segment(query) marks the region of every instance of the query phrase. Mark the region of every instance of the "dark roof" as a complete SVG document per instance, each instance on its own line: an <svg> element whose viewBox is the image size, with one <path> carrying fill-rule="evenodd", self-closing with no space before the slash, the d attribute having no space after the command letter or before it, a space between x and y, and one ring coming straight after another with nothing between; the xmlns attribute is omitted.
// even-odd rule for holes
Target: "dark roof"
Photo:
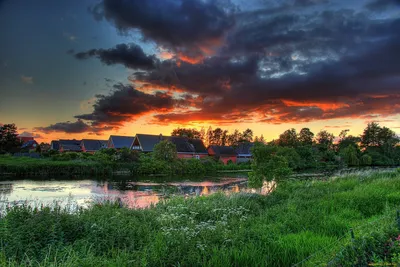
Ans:
<svg viewBox="0 0 400 267"><path fill-rule="evenodd" d="M84 146L87 151L97 151L101 149L101 148L105 148L107 144L107 141L101 140L95 140L83 139L82 142L82 146ZM105 146L104 144L105 142Z"/></svg>
<svg viewBox="0 0 400 267"><path fill-rule="evenodd" d="M70 140L60 139L59 142L60 150L61 148L65 151L71 151L78 152L82 151L81 146L81 140Z"/></svg>
<svg viewBox="0 0 400 267"><path fill-rule="evenodd" d="M100 140L100 142L102 146L102 148L107 148L108 146L108 140Z"/></svg>
<svg viewBox="0 0 400 267"><path fill-rule="evenodd" d="M76 139L72 140L60 139L59 141L60 145L64 146L65 145L76 145L80 146L81 142L81 140L74 140Z"/></svg>
<svg viewBox="0 0 400 267"><path fill-rule="evenodd" d="M251 149L254 145L254 143L246 142L244 143L240 143L235 150L237 154L244 154L251 155L252 153L251 154Z"/></svg>
<svg viewBox="0 0 400 267"><path fill-rule="evenodd" d="M141 134L137 134L136 137L139 142L143 152L152 152L154 148L154 146L160 142L160 141L165 140L166 137L165 137L161 135L155 135Z"/></svg>
<svg viewBox="0 0 400 267"><path fill-rule="evenodd" d="M212 145L210 146L217 156L225 155L223 156L236 156L237 154L234 148L232 147L226 146L222 146Z"/></svg>
<svg viewBox="0 0 400 267"><path fill-rule="evenodd" d="M36 144L37 145L39 144L34 140L29 140L29 141L24 143L21 147L22 148L27 148L31 147Z"/></svg>
<svg viewBox="0 0 400 267"><path fill-rule="evenodd" d="M110 138L111 139L114 146L114 148L118 149L126 147L127 148L131 148L133 142L135 137L129 136L117 136L111 135Z"/></svg>
<svg viewBox="0 0 400 267"><path fill-rule="evenodd" d="M142 151L146 152L150 152L154 150L154 146L160 142L164 140L168 140L176 145L177 151L179 153L196 153L200 154L202 153L207 154L207 151L201 139L190 139L185 137L171 136L153 135L141 134L137 134L136 137L138 140L142 149Z"/></svg>
<svg viewBox="0 0 400 267"><path fill-rule="evenodd" d="M208 153L201 139L191 139L184 137L178 137L175 136L171 137L166 137L167 139L176 145L177 151L179 153L194 153L201 154L199 153L207 154L209 154Z"/></svg>
<svg viewBox="0 0 400 267"><path fill-rule="evenodd" d="M60 142L58 141L53 140L52 142L51 140L51 149L58 150L59 150L60 146Z"/></svg>
<svg viewBox="0 0 400 267"><path fill-rule="evenodd" d="M67 144L63 144L61 145L64 151L69 151L78 152L82 151L81 146L79 145L71 144L73 145Z"/></svg>

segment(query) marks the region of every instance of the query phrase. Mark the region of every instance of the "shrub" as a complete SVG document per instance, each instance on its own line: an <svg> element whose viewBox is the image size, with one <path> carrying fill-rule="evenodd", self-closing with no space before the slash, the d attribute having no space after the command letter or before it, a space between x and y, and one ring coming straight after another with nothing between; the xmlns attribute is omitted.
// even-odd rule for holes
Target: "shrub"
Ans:
<svg viewBox="0 0 400 267"><path fill-rule="evenodd" d="M362 166L370 166L372 164L372 160L371 156L370 156L366 154L365 153L362 157L361 155L360 162Z"/></svg>

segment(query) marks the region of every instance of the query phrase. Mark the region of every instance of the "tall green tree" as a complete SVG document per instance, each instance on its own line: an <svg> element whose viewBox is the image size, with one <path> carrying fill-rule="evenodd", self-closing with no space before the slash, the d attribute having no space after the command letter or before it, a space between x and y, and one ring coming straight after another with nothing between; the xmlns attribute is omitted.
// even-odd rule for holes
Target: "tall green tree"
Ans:
<svg viewBox="0 0 400 267"><path fill-rule="evenodd" d="M213 145L213 131L211 126L210 126L207 131L206 136L206 142L207 146L212 145Z"/></svg>
<svg viewBox="0 0 400 267"><path fill-rule="evenodd" d="M171 142L167 140L165 140L160 142L154 146L153 155L154 159L160 160L163 161L171 162L177 159L177 152L176 145Z"/></svg>
<svg viewBox="0 0 400 267"><path fill-rule="evenodd" d="M279 136L278 143L278 145L283 146L292 147L296 147L298 144L297 133L295 129L293 128L288 130L287 130Z"/></svg>
<svg viewBox="0 0 400 267"><path fill-rule="evenodd" d="M399 142L399 140L394 131L386 127L382 127L379 132L378 135L378 140L379 146L390 145L388 146L395 147Z"/></svg>
<svg viewBox="0 0 400 267"><path fill-rule="evenodd" d="M222 145L222 139L224 132L221 128L217 128L212 131L212 133L211 144L216 145Z"/></svg>
<svg viewBox="0 0 400 267"><path fill-rule="evenodd" d="M249 128L244 131L243 132L241 138L241 142L252 142L253 140L253 131Z"/></svg>
<svg viewBox="0 0 400 267"><path fill-rule="evenodd" d="M229 145L228 144L228 132L229 131L225 130L222 132L220 144L223 146Z"/></svg>
<svg viewBox="0 0 400 267"><path fill-rule="evenodd" d="M21 143L18 139L17 128L15 124L5 124L1 126L0 127L0 151L6 152L13 153L17 152L22 144Z"/></svg>
<svg viewBox="0 0 400 267"><path fill-rule="evenodd" d="M233 133L228 135L227 139L228 141L228 145L233 146L237 146L240 142L242 139L242 135L236 128L235 131Z"/></svg>
<svg viewBox="0 0 400 267"><path fill-rule="evenodd" d="M376 147L380 145L380 136L381 128L378 123L374 122L370 122L372 123L368 123L367 127L364 130L362 135L361 136L361 143L363 147Z"/></svg>
<svg viewBox="0 0 400 267"><path fill-rule="evenodd" d="M349 145L349 146L343 149L340 153L345 163L349 166L358 166L360 163L360 161L358 157L358 152L356 148L352 145Z"/></svg>
<svg viewBox="0 0 400 267"><path fill-rule="evenodd" d="M320 146L321 148L326 149L332 149L333 145L334 137L334 135L330 133L325 130L321 130L317 135L316 138L317 142Z"/></svg>
<svg viewBox="0 0 400 267"><path fill-rule="evenodd" d="M259 143L255 143L252 149L253 158L252 165L252 170L249 174L249 186L253 188L261 188L264 181L270 181L274 180L278 181L287 177L291 174L292 170L289 166L287 159L283 156L277 155L281 147L275 146L267 145L257 142Z"/></svg>
<svg viewBox="0 0 400 267"><path fill-rule="evenodd" d="M177 128L173 130L171 134L173 136L177 136L186 137L194 139L201 139L201 135L200 131L196 130L197 129L183 128Z"/></svg>
<svg viewBox="0 0 400 267"><path fill-rule="evenodd" d="M298 169L301 165L301 159L295 148L291 147L282 147L278 149L276 153L277 156L282 156L287 160L288 164L288 166L292 169Z"/></svg>
<svg viewBox="0 0 400 267"><path fill-rule="evenodd" d="M257 142L264 143L265 145L266 141L263 135L259 136L261 137L256 136L254 139L254 142Z"/></svg>
<svg viewBox="0 0 400 267"><path fill-rule="evenodd" d="M299 143L302 145L311 145L313 144L314 134L309 128L302 128L299 133L298 138Z"/></svg>

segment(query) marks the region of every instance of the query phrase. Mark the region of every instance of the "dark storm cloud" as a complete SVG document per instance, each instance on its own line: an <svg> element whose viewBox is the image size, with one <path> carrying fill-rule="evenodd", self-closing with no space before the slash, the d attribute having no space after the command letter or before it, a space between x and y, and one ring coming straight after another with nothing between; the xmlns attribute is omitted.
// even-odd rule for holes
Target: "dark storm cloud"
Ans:
<svg viewBox="0 0 400 267"><path fill-rule="evenodd" d="M246 54L251 53L274 53L280 55L291 53L297 50L302 52L308 56L317 57L325 53L330 49L335 52L348 51L369 41L373 38L378 38L385 34L388 21L376 20L369 19L366 14L347 9L331 10L327 9L319 12L303 13L291 11L287 12L283 12L269 16L253 16L237 23L237 27L228 36L228 41L224 48L225 53L229 55L240 53Z"/></svg>
<svg viewBox="0 0 400 267"><path fill-rule="evenodd" d="M352 117L365 118L372 115L387 116L400 113L399 103L400 57L398 50L400 43L400 20L391 17L377 18L365 9L361 11L337 7L333 8L333 1L302 0L288 1L276 7L264 6L251 11L232 13L221 8L215 1L205 2L195 1L193 6L188 6L187 1L116 1L102 0L101 15L121 29L140 29L145 37L176 52L177 56L165 61L144 54L140 48L142 58L151 58L152 64L135 65L136 53L125 48L121 53L114 52L122 49L94 50L76 55L81 58L96 56L107 64L120 64L140 70L130 75L130 80L142 91L164 90L185 93L181 99L173 98L170 93L148 94L119 84L115 93L108 96L99 96L92 113L75 117L92 121L94 125L119 124L145 114L155 113L153 123L173 123L208 120L223 123L231 123L249 121L261 121L271 123L296 122ZM187 51L203 51L206 41L213 40L223 40L216 53L203 58L200 62L179 62L179 54L183 48ZM382 0L368 3L383 6L394 2ZM102 58L99 52L110 51L114 57ZM199 12L196 17L193 8ZM151 8L149 2L156 6ZM154 29L155 24L161 28Z"/></svg>
<svg viewBox="0 0 400 267"><path fill-rule="evenodd" d="M400 1L398 0L371 0L366 6L369 10L376 11L383 11L391 7L396 8L394 7L400 8Z"/></svg>
<svg viewBox="0 0 400 267"><path fill-rule="evenodd" d="M81 120L77 120L76 122L62 122L56 123L46 127L38 127L34 129L45 133L57 132L72 133L70 134L76 133L80 133L89 132L93 131L92 127Z"/></svg>
<svg viewBox="0 0 400 267"><path fill-rule="evenodd" d="M93 49L88 51L75 54L76 59L86 59L92 57L96 57L100 59L100 61L107 65L120 64L132 69L154 69L158 61L158 59L153 55L146 55L143 51L141 47L135 44L118 44L115 48L107 49Z"/></svg>
<svg viewBox="0 0 400 267"><path fill-rule="evenodd" d="M179 51L194 56L202 54L201 47L205 45L210 41L219 40L234 24L233 18L227 10L229 7L229 1L209 1L195 0L191 1L181 0L132 0L128 1L122 0L103 0L99 5L91 10L96 19L104 18L113 23L119 29L123 31L128 31L132 29L139 29L143 35L145 39L152 40L175 51Z"/></svg>
<svg viewBox="0 0 400 267"><path fill-rule="evenodd" d="M205 60L203 64L191 64L182 62L179 67L173 62L166 61L156 70L148 72L140 72L131 76L132 80L161 86L176 86L188 92L213 95L222 93L228 90L231 83L241 84L249 80L249 76L253 76L257 72L258 64L258 57L254 56L239 61L235 61L230 58L218 58L216 57Z"/></svg>
<svg viewBox="0 0 400 267"><path fill-rule="evenodd" d="M107 125L113 127L118 127L127 122L133 121L140 116L150 112L161 111L166 111L170 110L174 107L175 103L171 96L164 93L148 94L139 91L128 85L117 84L111 94L107 95L96 95L97 100L93 106L93 112L89 114L78 115L74 118L90 121L94 127Z"/></svg>
<svg viewBox="0 0 400 267"><path fill-rule="evenodd" d="M43 137L39 134L31 132L25 131L21 133L17 136L22 137L30 137L37 138L41 138ZM21 131L24 128L20 128Z"/></svg>
<svg viewBox="0 0 400 267"><path fill-rule="evenodd" d="M311 6L321 4L325 4L331 2L328 0L295 0L294 3L295 6Z"/></svg>
<svg viewBox="0 0 400 267"><path fill-rule="evenodd" d="M398 29L398 21L391 23L392 36L388 34L388 39L376 43L363 53L351 56L344 60L318 64L310 68L307 75L287 75L282 78L274 79L264 79L257 75L257 68L247 68L247 73L241 77L239 72L229 76L230 70L225 77L230 89L225 91L218 81L224 75L219 75L219 71L223 69L213 65L211 61L205 64L210 69L215 69L215 78L210 76L206 79L197 80L197 88L202 88L202 85L212 85L218 89L212 92L198 91L199 94L204 93L204 98L215 93L220 97L215 101L199 103L196 107L202 111L185 113L157 114L156 118L162 123L191 121L211 120L235 122L234 118L230 117L228 111L240 110L265 114L263 121L276 123L289 122L303 122L321 119L327 119L351 117L362 117L372 113L382 114L386 116L400 113L397 103L399 91L398 87L400 67L400 56L396 51L400 44L400 39L394 36ZM187 77L192 77L190 69L194 66L189 64L176 69L178 78L183 76L179 73L186 73ZM284 99L298 102L297 106L290 106L279 100ZM203 73L206 66L196 66ZM179 79L177 86L185 85ZM309 104L310 100L321 105ZM241 115L242 120L247 117ZM321 108L325 103L326 108ZM192 76L197 77L199 73Z"/></svg>

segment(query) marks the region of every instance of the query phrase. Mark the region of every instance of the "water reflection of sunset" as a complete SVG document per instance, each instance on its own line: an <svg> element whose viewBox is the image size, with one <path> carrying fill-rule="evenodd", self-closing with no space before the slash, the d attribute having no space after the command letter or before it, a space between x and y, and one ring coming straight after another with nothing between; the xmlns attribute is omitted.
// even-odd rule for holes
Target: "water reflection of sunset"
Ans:
<svg viewBox="0 0 400 267"><path fill-rule="evenodd" d="M88 202L101 202L107 200L116 200L118 197L128 208L146 208L172 196L182 196L186 197L205 196L219 192L223 192L228 195L232 193L245 192L267 194L272 191L275 186L275 182L264 183L261 190L247 189L247 179L243 178L222 178L214 180L171 182L160 183L143 181L131 181L125 178L120 180L98 181L91 180L35 181L30 180L10 181L3 185L1 192L2 196L9 201L23 201L28 200L34 202L51 203L54 201L65 200L70 197L79 205L86 206Z"/></svg>
<svg viewBox="0 0 400 267"><path fill-rule="evenodd" d="M209 190L207 186L204 186L202 192L201 191L200 195L209 195L210 194Z"/></svg>

